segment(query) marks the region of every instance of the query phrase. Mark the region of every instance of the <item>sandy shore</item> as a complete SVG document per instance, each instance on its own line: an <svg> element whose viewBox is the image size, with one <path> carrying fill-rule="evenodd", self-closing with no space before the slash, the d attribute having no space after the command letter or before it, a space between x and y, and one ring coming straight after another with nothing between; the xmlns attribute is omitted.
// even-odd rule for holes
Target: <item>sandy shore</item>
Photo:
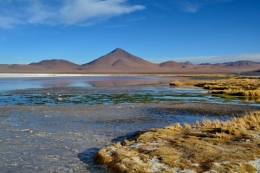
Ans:
<svg viewBox="0 0 260 173"><path fill-rule="evenodd" d="M162 127L173 124L177 122L184 123L194 123L206 118L210 119L214 119L218 118L224 121L234 116L238 116L248 111L260 110L260 107L222 104L194 103L180 102L159 103L118 105L103 106L105 105L89 106L0 106L0 153L1 157L0 168L1 172L24 172L28 173L33 172L88 172L98 173L101 172L107 172L105 168L93 163L92 158L98 150L116 141L120 141L134 134L138 131L145 130L154 127Z"/></svg>

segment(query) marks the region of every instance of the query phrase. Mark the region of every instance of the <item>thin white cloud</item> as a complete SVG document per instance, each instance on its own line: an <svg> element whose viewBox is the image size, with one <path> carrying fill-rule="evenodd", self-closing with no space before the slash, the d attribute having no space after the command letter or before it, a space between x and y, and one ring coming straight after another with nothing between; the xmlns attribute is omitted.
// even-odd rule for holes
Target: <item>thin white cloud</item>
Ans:
<svg viewBox="0 0 260 173"><path fill-rule="evenodd" d="M10 28L22 24L34 24L57 25L81 25L86 26L95 24L113 17L119 16L124 14L128 14L136 11L145 9L145 7L141 5L131 5L127 3L127 0L62 0L53 0L52 2L48 1L40 0L37 1L33 0L15 0L11 1L7 0L0 0L0 27L5 28Z"/></svg>
<svg viewBox="0 0 260 173"><path fill-rule="evenodd" d="M15 24L17 24L22 23L20 21L14 18L10 17L6 17L0 16L0 27L3 28L13 28L11 27Z"/></svg>
<svg viewBox="0 0 260 173"><path fill-rule="evenodd" d="M177 0L176 3L180 8L180 10L184 11L185 12L191 13L195 13L199 11L199 9L203 8L203 7L211 4L227 2L234 1L232 0Z"/></svg>
<svg viewBox="0 0 260 173"><path fill-rule="evenodd" d="M181 4L180 2L181 9L182 11L190 13L196 13L199 9L201 6L200 4L188 2L182 2Z"/></svg>
<svg viewBox="0 0 260 173"><path fill-rule="evenodd" d="M12 57L12 59L23 59L23 57L19 56L15 56L17 57Z"/></svg>

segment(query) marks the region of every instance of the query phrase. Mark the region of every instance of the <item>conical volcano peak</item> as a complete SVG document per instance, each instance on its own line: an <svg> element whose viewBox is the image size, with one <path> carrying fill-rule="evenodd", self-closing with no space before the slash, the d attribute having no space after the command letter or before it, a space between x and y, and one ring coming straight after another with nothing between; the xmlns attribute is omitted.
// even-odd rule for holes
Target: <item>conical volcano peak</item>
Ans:
<svg viewBox="0 0 260 173"><path fill-rule="evenodd" d="M120 48L117 48L113 51L124 51L124 50Z"/></svg>
<svg viewBox="0 0 260 173"><path fill-rule="evenodd" d="M120 48L117 48L115 49L111 52L110 53L125 52L126 52L126 51Z"/></svg>
<svg viewBox="0 0 260 173"><path fill-rule="evenodd" d="M133 67L138 68L136 67L140 67L140 69L142 65L149 66L153 66L156 64L153 64L138 57L133 55L126 51L120 48L116 48L111 52L87 64L90 65L95 66L97 67L102 66L103 69L106 66L110 68L110 67L114 67L115 64L124 64L124 66Z"/></svg>

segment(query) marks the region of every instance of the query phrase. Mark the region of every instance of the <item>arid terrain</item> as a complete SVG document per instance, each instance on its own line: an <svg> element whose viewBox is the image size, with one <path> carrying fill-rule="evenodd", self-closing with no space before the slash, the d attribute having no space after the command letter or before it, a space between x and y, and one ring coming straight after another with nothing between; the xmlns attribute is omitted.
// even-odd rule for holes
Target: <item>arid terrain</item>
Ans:
<svg viewBox="0 0 260 173"><path fill-rule="evenodd" d="M245 74L259 74L258 72L260 68L260 62L246 61L241 60L241 61L212 64L207 63L199 64L193 64L190 62L179 62L171 61L163 62L159 64L152 63L145 60L139 57L133 55L119 48L118 48L107 54L103 56L88 63L80 65L64 60L60 59L60 60L55 59L51 60L44 60L40 62L33 63L27 64L29 65L13 64L9 65L5 64L0 64L0 73L79 73L83 74L90 73L238 73L245 72Z"/></svg>

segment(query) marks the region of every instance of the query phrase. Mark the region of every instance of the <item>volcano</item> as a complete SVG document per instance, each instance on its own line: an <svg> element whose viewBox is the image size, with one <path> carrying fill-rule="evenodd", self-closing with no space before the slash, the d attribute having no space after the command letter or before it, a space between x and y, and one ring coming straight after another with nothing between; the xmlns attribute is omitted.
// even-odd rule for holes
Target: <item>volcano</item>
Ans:
<svg viewBox="0 0 260 173"><path fill-rule="evenodd" d="M132 72L152 72L160 66L156 64L154 64L136 56L135 56L120 48L116 48L116 49L109 53L89 63L82 65L81 68L83 71L106 72L119 72L123 71Z"/></svg>

